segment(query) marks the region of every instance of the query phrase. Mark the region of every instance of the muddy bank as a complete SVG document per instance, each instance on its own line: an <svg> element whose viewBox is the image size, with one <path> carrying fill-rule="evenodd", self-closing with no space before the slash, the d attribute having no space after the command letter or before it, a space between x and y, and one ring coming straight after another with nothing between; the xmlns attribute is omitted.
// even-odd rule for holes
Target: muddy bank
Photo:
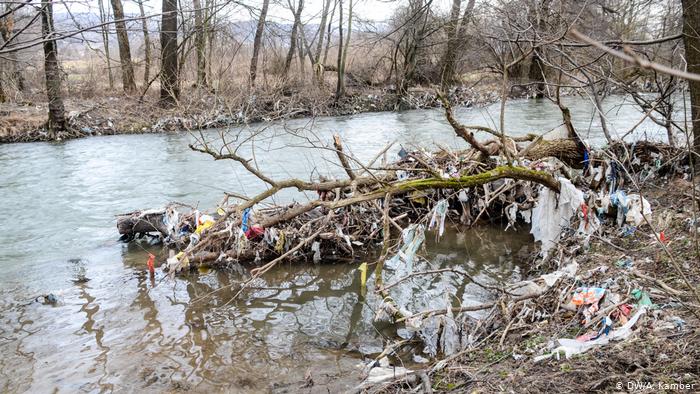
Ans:
<svg viewBox="0 0 700 394"><path fill-rule="evenodd" d="M47 106L43 96L37 96L36 101L28 100L18 103L0 103L0 143L47 141L53 141L101 135L158 133L223 127L285 119L326 116L341 116L362 113L431 108L440 106L432 88L412 88L408 96L401 99L390 89L351 89L347 96L336 102L333 95L316 90L284 90L276 92L256 92L252 95L246 91L218 95L196 90L190 90L183 93L181 102L176 108L166 109L159 107L156 97L147 96L142 99L122 95L84 98L69 98L65 100L69 130L51 136L45 128ZM489 89L489 84L478 87L457 87L450 92L450 100L456 105L464 106L481 105L494 102L498 99L497 89Z"/></svg>

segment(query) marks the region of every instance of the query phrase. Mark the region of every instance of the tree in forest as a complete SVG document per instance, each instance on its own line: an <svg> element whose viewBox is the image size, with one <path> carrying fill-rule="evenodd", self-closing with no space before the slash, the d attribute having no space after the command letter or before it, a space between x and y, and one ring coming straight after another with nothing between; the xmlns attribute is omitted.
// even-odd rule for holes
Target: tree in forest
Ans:
<svg viewBox="0 0 700 394"><path fill-rule="evenodd" d="M475 3L475 0L469 0L462 16L460 17L462 0L453 0L449 21L445 26L447 38L446 48L441 61L442 68L441 73L441 85L444 92L453 83L456 64L459 54L459 49L466 39L463 32L466 31L467 24L472 14Z"/></svg>
<svg viewBox="0 0 700 394"><path fill-rule="evenodd" d="M314 57L314 72L315 76L314 80L317 85L321 86L323 83L323 77L324 59L321 58L321 54L323 47L325 30L326 30L328 22L328 16L330 5L332 0L324 0L323 5L320 24L318 30L318 37Z"/></svg>
<svg viewBox="0 0 700 394"><path fill-rule="evenodd" d="M122 73L122 82L124 91L128 93L136 92L136 88L133 67L131 58L129 40L125 22L124 19L124 13L121 0L110 0L111 2L115 21L114 21L116 30L119 49L120 60Z"/></svg>
<svg viewBox="0 0 700 394"><path fill-rule="evenodd" d="M103 0L98 0L98 4L101 27L100 26L102 40L105 53L106 63L108 74L108 78L109 88L112 89L114 88L114 82L112 69L111 64L110 50L109 41L109 34L108 13L104 5Z"/></svg>
<svg viewBox="0 0 700 394"><path fill-rule="evenodd" d="M151 47L150 36L148 28L148 20L147 20L143 4L144 0L137 0L139 7L140 14L141 18L142 32L144 37L144 75L143 79L146 86L149 84L151 60L152 56L151 51Z"/></svg>
<svg viewBox="0 0 700 394"><path fill-rule="evenodd" d="M25 83L23 73L17 57L17 52L12 51L8 54L6 59L10 65L10 81L14 83L16 89L21 92L25 90ZM6 15L0 19L0 42L8 42L12 40L12 38L14 27L14 13L12 10L13 2L7 2L5 9Z"/></svg>
<svg viewBox="0 0 700 394"><path fill-rule="evenodd" d="M263 4L260 13L256 29L253 46L253 51L251 59L250 69L249 76L249 82L251 87L254 87L257 74L258 59L259 53L262 43L262 39L264 31L265 23L266 18L269 6L269 0L263 0Z"/></svg>
<svg viewBox="0 0 700 394"><path fill-rule="evenodd" d="M534 84L534 91L536 99L544 97L546 91L545 86L544 64L541 57L539 50L533 51L528 72L528 78L530 83ZM546 20L552 0L537 0L537 3L534 9L535 14L532 18L535 22L536 31L541 32L546 28Z"/></svg>
<svg viewBox="0 0 700 394"><path fill-rule="evenodd" d="M293 4L288 0L288 5L290 9L293 13L294 19L293 26L290 35L290 46L286 56L284 65L283 74L283 78L286 79L292 62L298 41L298 33L301 27L301 15L304 5L304 0L298 0L297 6L295 11ZM299 60L303 62L303 57Z"/></svg>
<svg viewBox="0 0 700 394"><path fill-rule="evenodd" d="M403 57L401 72L398 72L398 66L396 66L397 70L397 93L400 99L407 95L409 86L415 81L419 51L423 46L426 36L428 20L432 0L410 0L408 8L408 17L404 32L401 39L397 45L397 50L401 50ZM399 106L403 105L399 101Z"/></svg>
<svg viewBox="0 0 700 394"><path fill-rule="evenodd" d="M57 46L54 28L52 0L42 0L41 16L43 41L45 76L49 112L48 117L47 128L51 134L66 129L65 115L63 100L61 94L61 75L58 61Z"/></svg>
<svg viewBox="0 0 700 394"><path fill-rule="evenodd" d="M343 1L339 0L339 14L338 31L339 39L337 61L337 79L335 97L336 101L340 99L345 93L345 89L344 78L341 78L342 59L343 49Z"/></svg>
<svg viewBox="0 0 700 394"><path fill-rule="evenodd" d="M160 34L161 48L161 78L160 97L161 105L168 106L175 104L179 98L178 53L178 49L177 36L178 32L177 15L177 0L162 0L162 7L161 30Z"/></svg>
<svg viewBox="0 0 700 394"><path fill-rule="evenodd" d="M197 68L196 77L196 86L200 88L204 88L208 87L207 74L206 43L206 37L205 26L202 7L200 0L193 0L195 23L195 39L196 61Z"/></svg>
<svg viewBox="0 0 700 394"><path fill-rule="evenodd" d="M696 0L682 0L683 14L683 36L686 55L687 69L690 73L700 74L700 1ZM690 97L694 148L696 152L700 152L700 82L695 80L689 80L688 83L690 93ZM700 161L696 156L696 163Z"/></svg>

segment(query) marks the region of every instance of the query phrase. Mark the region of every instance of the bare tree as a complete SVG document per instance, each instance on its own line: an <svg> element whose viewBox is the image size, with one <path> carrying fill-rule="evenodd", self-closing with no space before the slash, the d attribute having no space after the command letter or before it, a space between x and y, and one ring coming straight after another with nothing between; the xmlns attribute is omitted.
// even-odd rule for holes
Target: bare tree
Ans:
<svg viewBox="0 0 700 394"><path fill-rule="evenodd" d="M177 55L178 49L177 36L178 32L177 15L177 0L163 0L162 5L162 13L160 39L161 43L161 81L160 96L161 104L167 106L175 104L179 98L178 56Z"/></svg>
<svg viewBox="0 0 700 394"><path fill-rule="evenodd" d="M345 93L344 73L343 56L343 1L339 0L339 20L338 24L339 34L339 39L337 61L337 80L335 96L335 101L339 100Z"/></svg>
<svg viewBox="0 0 700 394"><path fill-rule="evenodd" d="M17 56L17 52L10 52L7 59L10 64L11 69L10 80L14 83L17 90L21 92L25 90L25 82ZM7 42L11 40L14 27L14 12L12 12L12 2L6 4L6 11L8 14L4 17L0 19L0 37L2 41Z"/></svg>
<svg viewBox="0 0 700 394"><path fill-rule="evenodd" d="M545 91L544 65L538 50L534 50L532 55L528 73L529 82L534 84L535 97L540 98L544 97ZM546 20L552 0L538 0L534 11L535 15L534 16L536 29L539 33L544 30L546 26Z"/></svg>
<svg viewBox="0 0 700 394"><path fill-rule="evenodd" d="M52 0L42 0L41 14L44 58L46 88L49 108L47 127L50 133L66 130L65 113L61 90L61 74L58 61L57 48L54 29Z"/></svg>
<svg viewBox="0 0 700 394"><path fill-rule="evenodd" d="M328 16L330 5L332 0L324 0L323 5L320 24L318 32L318 40L316 46L314 58L314 70L315 76L314 80L320 87L323 83L323 68L324 64L321 58L321 52L323 48L324 38L325 31L328 23Z"/></svg>
<svg viewBox="0 0 700 394"><path fill-rule="evenodd" d="M292 29L290 35L290 46L286 56L285 61L283 72L283 78L287 78L290 67L293 59L297 44L298 40L298 33L300 29L301 21L301 13L303 9L304 5L304 0L298 0L297 6L295 11L293 3L288 0L288 5L290 9L293 13L294 20ZM299 60L303 62L303 57Z"/></svg>
<svg viewBox="0 0 700 394"><path fill-rule="evenodd" d="M140 14L141 18L142 31L144 38L144 75L143 79L146 86L149 82L150 75L151 57L152 59L150 36L148 26L148 20L146 17L144 8L143 4L143 0L137 0L139 7Z"/></svg>
<svg viewBox="0 0 700 394"><path fill-rule="evenodd" d="M461 0L453 0L450 17L450 19L445 27L447 38L446 48L441 62L442 64L441 81L442 89L445 90L453 83L455 68L458 56L458 49L465 40L461 31L466 31L466 27L473 10L475 4L475 0L469 0L462 16L460 19L461 5Z"/></svg>
<svg viewBox="0 0 700 394"><path fill-rule="evenodd" d="M269 6L269 0L263 0L263 4L260 13L255 34L249 74L250 78L249 82L251 87L254 87L257 74L258 59L259 53L262 43L262 37L264 32L265 22Z"/></svg>
<svg viewBox="0 0 700 394"><path fill-rule="evenodd" d="M109 88L112 89L114 88L114 82L112 69L111 65L111 61L109 45L109 34L108 13L105 8L103 0L98 0L99 13L100 17L101 27L100 27L104 50L105 52L106 63L108 72L108 76Z"/></svg>
<svg viewBox="0 0 700 394"><path fill-rule="evenodd" d="M683 14L683 34L687 65L687 70L692 73L700 74L700 2L697 0L682 0ZM694 80L688 80L690 95L693 134L694 136L693 143L695 151L700 151L700 81Z"/></svg>
<svg viewBox="0 0 700 394"><path fill-rule="evenodd" d="M200 0L193 0L195 20L195 44L197 63L197 71L196 86L201 88L204 87L208 87L207 77L206 46L206 36L204 19Z"/></svg>
<svg viewBox="0 0 700 394"><path fill-rule="evenodd" d="M111 2L114 15L118 43L122 74L122 82L124 91L128 93L136 92L136 88L133 67L131 58L129 41L121 0L110 0Z"/></svg>

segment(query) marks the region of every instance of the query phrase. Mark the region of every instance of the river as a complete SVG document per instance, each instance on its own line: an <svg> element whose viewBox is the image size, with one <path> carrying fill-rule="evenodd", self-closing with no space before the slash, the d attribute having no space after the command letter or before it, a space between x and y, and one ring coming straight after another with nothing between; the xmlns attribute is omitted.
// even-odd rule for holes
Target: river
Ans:
<svg viewBox="0 0 700 394"><path fill-rule="evenodd" d="M227 190L252 195L265 186L233 161L216 161L187 147L194 137L186 133L94 137L57 143L0 145L0 199L4 211L0 219L0 332L0 391L169 391L176 390L293 391L303 384L307 370L313 376L316 390L343 390L357 385L362 358L379 353L391 336L373 324L372 295L361 297L355 265L282 265L270 272L251 294L223 308L233 294L227 289L196 303L192 300L241 278L238 272L201 271L171 279L160 276L152 283L146 273L147 253L162 250L118 243L114 215L177 201L211 210ZM400 147L466 146L453 133L440 110L417 110L398 113L370 113L338 118L302 119L230 129L225 135L254 137L255 149L244 148L266 174L276 179L338 174L333 153L310 148L309 144L328 144L333 133L341 134L345 147L361 160L369 160L390 141L397 141L387 154L392 161ZM439 243L428 233L428 260L438 267L459 266L485 281L504 281L519 277L517 252L531 241L526 229L504 232L499 228L486 227L482 229L451 231ZM545 100L513 100L507 104L506 128L512 134L547 131L561 125L559 108ZM589 99L567 98L578 131L593 146L605 142ZM622 97L611 97L604 102L613 133L622 134L640 120L643 114ZM471 302L485 297L476 287L449 276L422 283L425 294L438 296L447 290L462 302ZM457 108L457 117L466 124L494 125L498 118L498 104L482 108ZM665 132L646 120L632 138L663 138ZM59 302L46 306L38 296L54 294ZM203 131L207 139L216 139L220 130ZM289 192L279 197L285 200L306 198Z"/></svg>

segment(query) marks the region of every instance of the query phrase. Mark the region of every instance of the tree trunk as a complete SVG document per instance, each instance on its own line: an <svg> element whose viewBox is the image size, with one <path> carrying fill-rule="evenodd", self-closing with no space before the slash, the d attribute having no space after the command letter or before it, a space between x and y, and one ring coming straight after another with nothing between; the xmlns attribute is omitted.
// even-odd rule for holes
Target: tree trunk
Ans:
<svg viewBox="0 0 700 394"><path fill-rule="evenodd" d="M7 99L7 97L4 88L4 81L6 77L5 73L3 72L4 66L2 59L0 59L0 103L4 103ZM0 44L1 46L4 42L3 34L0 34ZM3 25L3 21L1 19L0 21L0 30L4 29Z"/></svg>
<svg viewBox="0 0 700 394"><path fill-rule="evenodd" d="M109 86L110 90L114 88L114 83L112 70L111 63L110 51L109 46L109 27L106 23L108 22L108 13L104 6L103 0L98 0L98 4L100 17L100 20L102 24L101 28L101 32L107 65Z"/></svg>
<svg viewBox="0 0 700 394"><path fill-rule="evenodd" d="M461 0L453 0L450 15L450 19L445 27L447 38L446 49L442 59L441 82L441 89L446 92L452 82L454 71L455 60L456 55L457 35L459 28L459 19L461 8Z"/></svg>
<svg viewBox="0 0 700 394"><path fill-rule="evenodd" d="M305 78L305 62L304 55L305 39L303 27L300 23L299 36L299 41L297 46L298 50L298 56L299 70L300 74L299 79L303 82Z"/></svg>
<svg viewBox="0 0 700 394"><path fill-rule="evenodd" d="M41 18L42 22L42 34L45 41L43 43L44 56L45 76L49 112L48 117L47 128L52 135L57 131L65 130L66 126L65 121L64 106L61 94L61 78L57 54L57 45L55 39L53 39L54 31L52 0L42 0Z"/></svg>
<svg viewBox="0 0 700 394"><path fill-rule="evenodd" d="M133 67L131 58L129 41L124 16L121 0L110 0L112 5L114 16L118 42L121 67L123 88L125 92L132 93L136 91Z"/></svg>
<svg viewBox="0 0 700 394"><path fill-rule="evenodd" d="M254 88L257 74L258 57L262 42L262 38L264 31L266 17L268 10L269 4L269 0L263 0L263 3L257 26L253 46L253 51L251 59L250 70L250 86Z"/></svg>
<svg viewBox="0 0 700 394"><path fill-rule="evenodd" d="M208 48L207 53L207 73L210 79L210 83L214 83L211 80L212 76L214 75L212 71L212 58L214 51L214 39L216 34L215 29L211 27L217 25L216 19L218 14L215 11L217 6L216 4L216 0L205 0L206 7L205 28L207 39Z"/></svg>
<svg viewBox="0 0 700 394"><path fill-rule="evenodd" d="M340 97L344 96L345 91L344 76L344 71L342 62L343 58L343 1L339 0L339 42L338 46L337 67L337 83L336 87L335 100L338 101Z"/></svg>
<svg viewBox="0 0 700 394"><path fill-rule="evenodd" d="M427 25L428 9L433 0L428 0L427 3L422 0L414 0L410 2L410 21L407 26L406 43L404 52L403 71L400 76L399 82L397 85L397 93L400 101L398 105L402 105L400 100L407 95L409 86L414 82L419 47L421 47L425 38L425 33ZM397 71L397 78L399 76Z"/></svg>
<svg viewBox="0 0 700 394"><path fill-rule="evenodd" d="M469 0L460 21L461 0L453 0L450 21L446 27L447 33L447 39L446 50L442 59L441 84L443 91L447 91L454 81L454 77L459 48L466 40L462 33L466 30L467 25L470 18L475 4L475 0Z"/></svg>
<svg viewBox="0 0 700 394"><path fill-rule="evenodd" d="M318 86L323 86L323 64L321 60L321 53L323 48L324 36L326 28L329 9L330 9L330 4L332 0L325 0L323 6L320 25L319 24L318 41L316 45L314 58L313 63L315 76L314 80Z"/></svg>
<svg viewBox="0 0 700 394"><path fill-rule="evenodd" d="M163 0L162 5L162 13L160 39L161 43L161 84L160 97L161 105L167 106L175 104L179 97L178 64L178 60L177 51L178 47L177 40L178 27L177 22L177 0Z"/></svg>
<svg viewBox="0 0 700 394"><path fill-rule="evenodd" d="M341 78L343 82L343 93L344 95L345 83L345 71L347 63L347 55L350 44L351 35L352 31L353 7L353 0L349 0L348 19L347 31L347 35L345 39L345 43L343 47L342 54L343 52L342 61L342 68L343 69L339 68L339 78Z"/></svg>
<svg viewBox="0 0 700 394"><path fill-rule="evenodd" d="M193 0L195 20L195 45L197 61L197 76L196 83L197 87L202 88L208 87L207 76L206 72L207 68L206 61L206 42L205 29L200 0Z"/></svg>
<svg viewBox="0 0 700 394"><path fill-rule="evenodd" d="M544 72L544 65L537 50L535 50L532 55L528 73L529 82L534 84L534 92L536 98L541 98L545 96L546 90ZM551 0L541 0L536 11L536 17L535 27L537 28L537 32L540 33L546 28L547 15L549 11Z"/></svg>
<svg viewBox="0 0 700 394"><path fill-rule="evenodd" d="M144 86L148 86L149 82L150 74L151 56L151 49L150 36L148 28L148 23L146 18L144 9L143 4L143 0L139 0L138 2L142 26L142 30L144 38L144 76L143 78L144 82Z"/></svg>
<svg viewBox="0 0 700 394"><path fill-rule="evenodd" d="M7 59L11 65L12 71L11 70L10 80L14 83L17 90L21 92L25 90L25 83L21 68L17 56L17 52L14 51L7 54ZM11 12L0 21L0 34L2 41L7 42L11 40L14 27L14 13ZM14 3L10 2L6 4L6 11L10 11L14 5ZM8 44L8 47L12 48L12 44Z"/></svg>
<svg viewBox="0 0 700 394"><path fill-rule="evenodd" d="M700 3L696 0L682 0L683 14L683 31L685 51L686 52L687 70L692 73L700 74ZM690 95L694 151L700 152L700 81L688 80Z"/></svg>
<svg viewBox="0 0 700 394"><path fill-rule="evenodd" d="M330 16L329 21L327 25L326 42L323 59L320 63L325 66L332 38L332 23L338 3L338 0L334 0L333 7Z"/></svg>
<svg viewBox="0 0 700 394"><path fill-rule="evenodd" d="M298 0L298 4L295 12L292 2L289 3L290 10L292 10L294 18L294 21L290 36L290 46L286 56L283 72L283 78L286 79L293 59L297 44L298 40L298 33L300 22L301 13L303 9L303 0ZM301 60L303 61L303 57Z"/></svg>

